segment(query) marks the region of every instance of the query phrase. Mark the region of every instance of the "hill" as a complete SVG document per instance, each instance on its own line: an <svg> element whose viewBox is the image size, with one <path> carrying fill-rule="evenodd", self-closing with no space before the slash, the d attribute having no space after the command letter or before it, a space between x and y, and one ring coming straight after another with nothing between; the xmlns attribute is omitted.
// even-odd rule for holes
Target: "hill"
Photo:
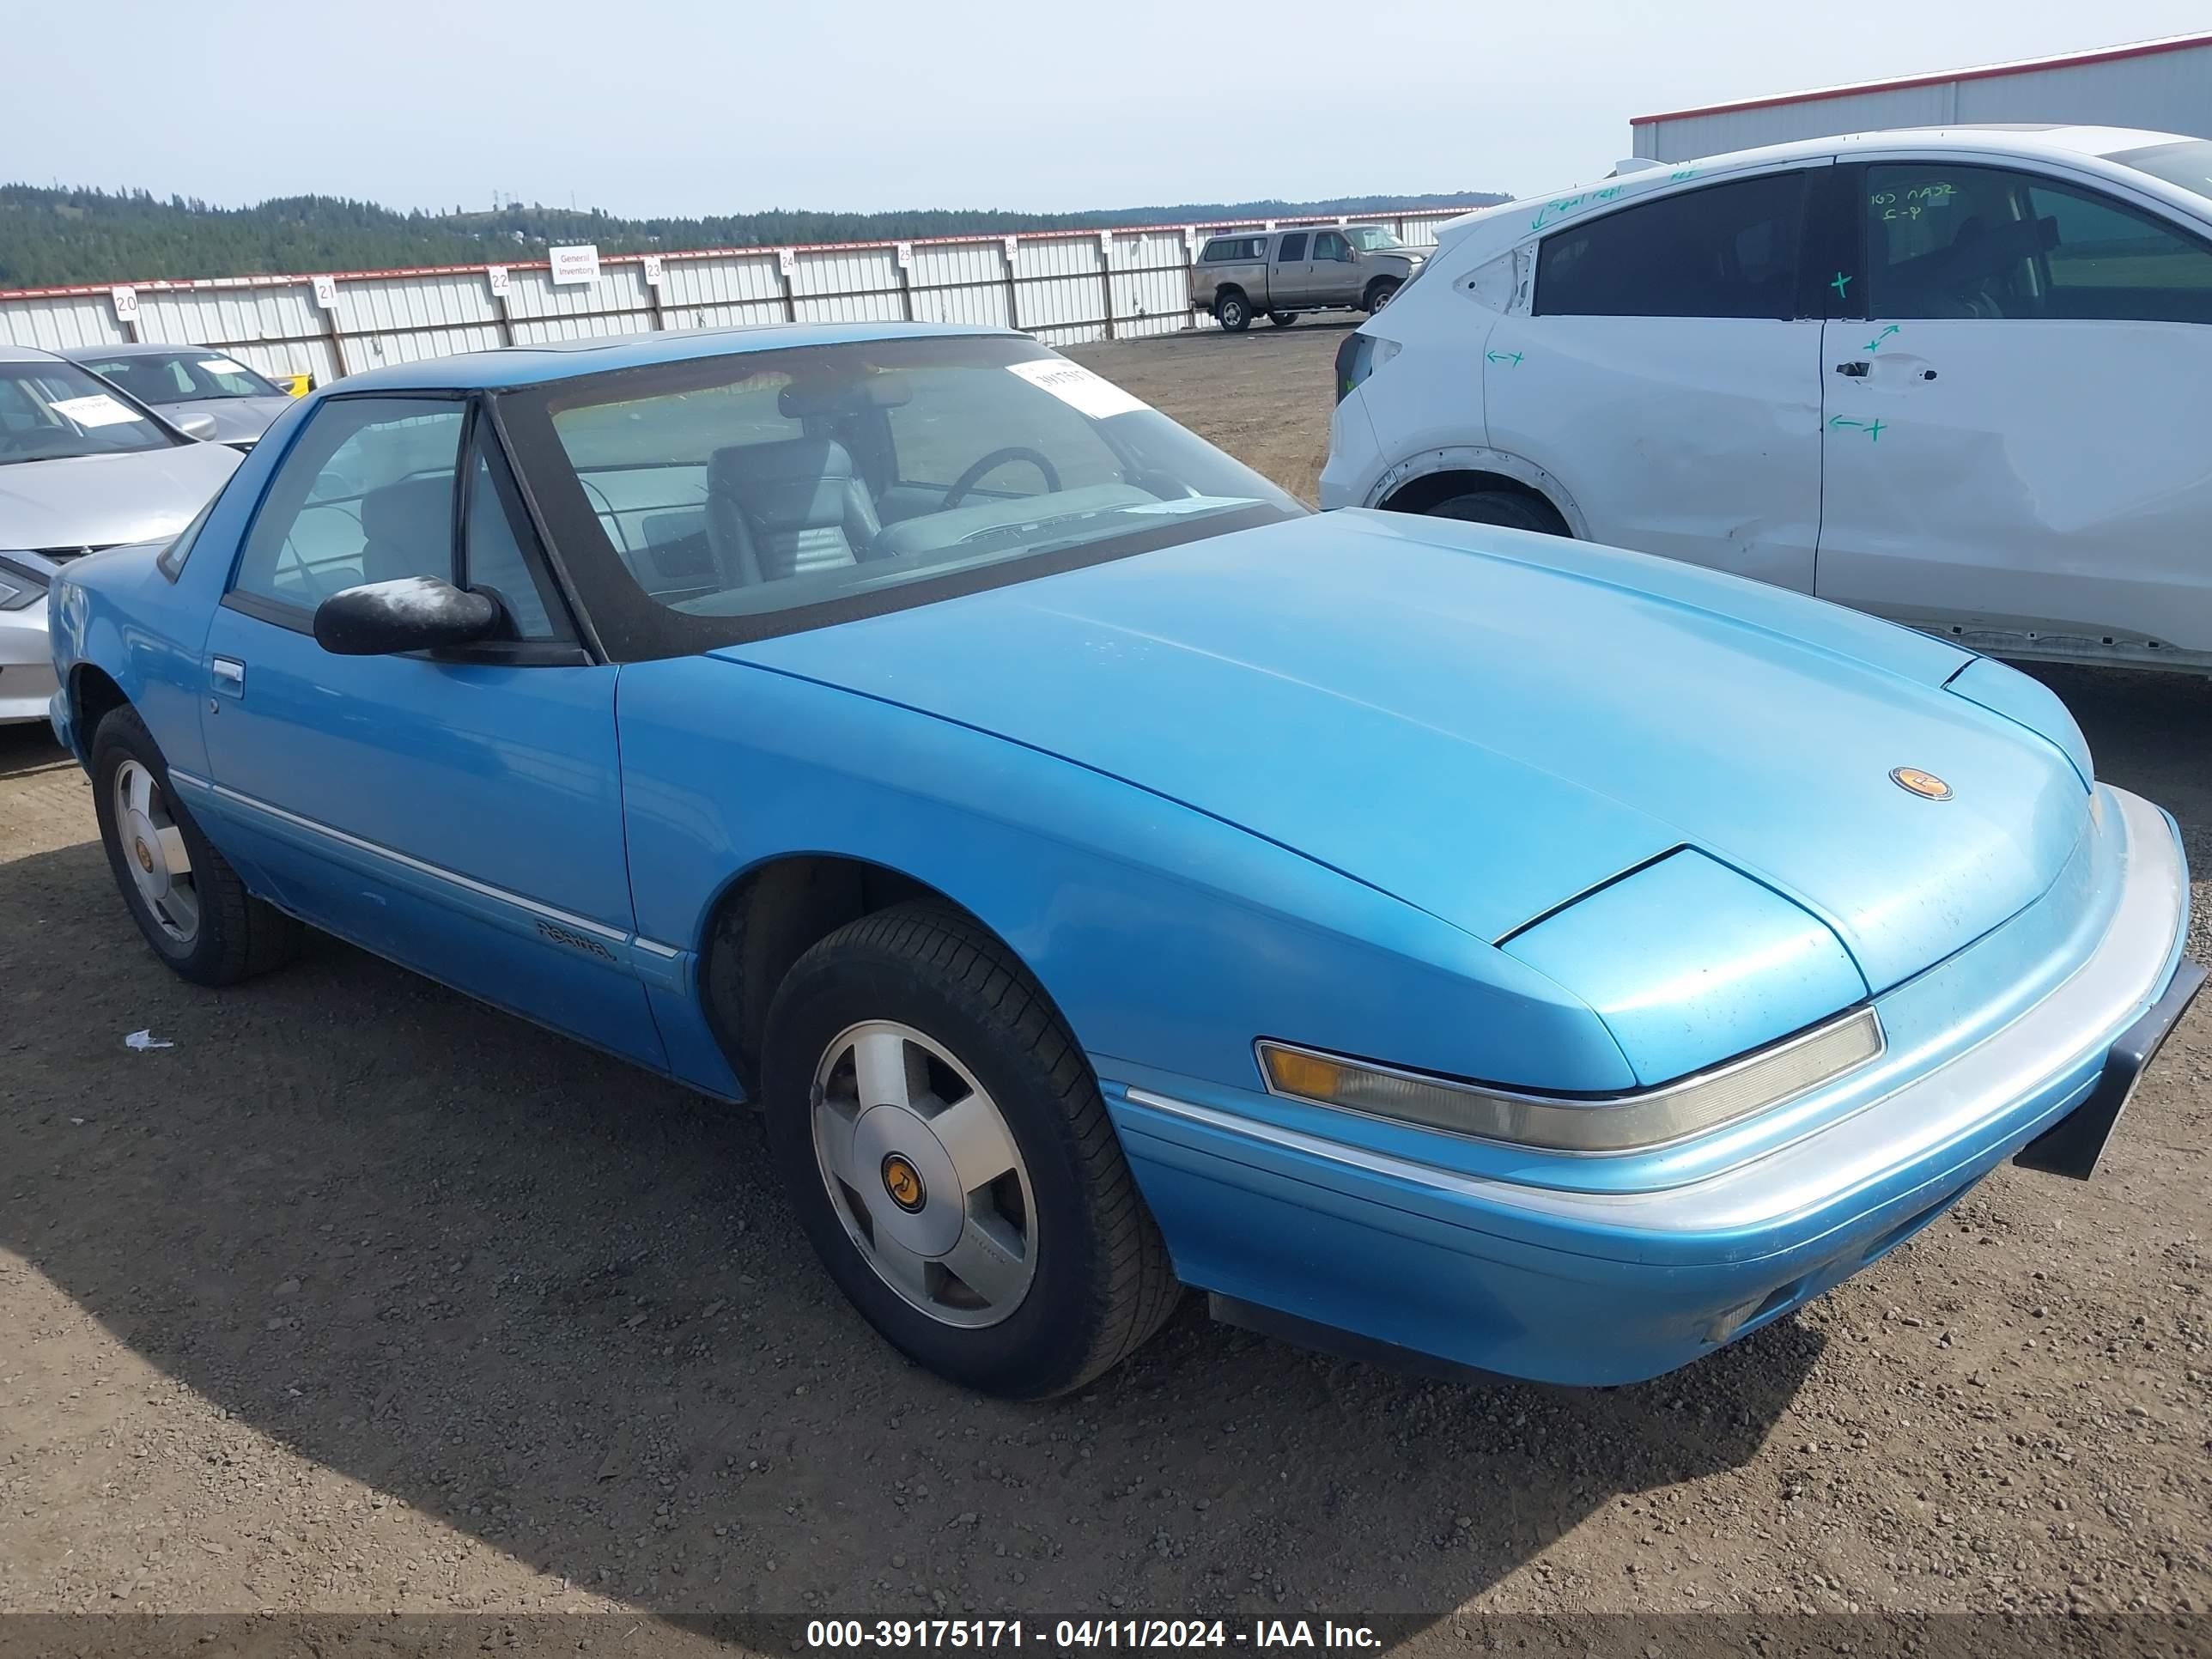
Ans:
<svg viewBox="0 0 2212 1659"><path fill-rule="evenodd" d="M591 241L607 252L896 239L1140 224L1385 212L1487 204L1507 198L1493 192L1189 204L1053 214L940 209L850 213L791 210L695 218L623 219L604 211L513 205L486 212L402 212L366 202L318 196L276 198L246 208L225 209L176 195L161 201L147 191L0 185L0 288L146 278L292 273L485 262L538 257L546 245Z"/></svg>

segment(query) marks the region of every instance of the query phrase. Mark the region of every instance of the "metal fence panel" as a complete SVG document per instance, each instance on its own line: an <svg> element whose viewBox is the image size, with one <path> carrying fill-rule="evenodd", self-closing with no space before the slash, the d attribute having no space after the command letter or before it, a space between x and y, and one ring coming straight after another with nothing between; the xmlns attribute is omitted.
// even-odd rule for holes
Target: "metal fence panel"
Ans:
<svg viewBox="0 0 2212 1659"><path fill-rule="evenodd" d="M1196 326L1212 326L1211 316L1192 311L1188 304L1190 248L1184 232L1179 229L1151 229L1117 236L1112 258L1114 313L1118 337L1143 337Z"/></svg>
<svg viewBox="0 0 2212 1659"><path fill-rule="evenodd" d="M88 295L65 297L46 301L28 298L0 300L0 337L13 344L49 350L63 350L78 346L118 343L128 339L104 295L96 299Z"/></svg>
<svg viewBox="0 0 2212 1659"><path fill-rule="evenodd" d="M504 298L494 294L489 266L136 283L136 317L123 315L107 283L0 292L0 339L52 349L131 341L169 341L226 349L264 373L312 373L322 383L373 367L497 347L672 330L751 326L787 321L894 322L903 319L969 326L1018 327L1056 345L1214 327L1186 305L1192 252L1210 235L1261 228L1257 225L1157 227L803 247L720 250L660 255L659 287L649 283L641 255L605 255L593 283L555 284L544 261L508 264ZM1413 246L1433 246L1436 227L1462 210L1363 218L1389 226Z"/></svg>
<svg viewBox="0 0 2212 1659"><path fill-rule="evenodd" d="M1018 326L1058 344L1083 343L1104 337L1107 297L1102 277L1102 246L1097 237L1018 240L1012 262Z"/></svg>
<svg viewBox="0 0 2212 1659"><path fill-rule="evenodd" d="M920 320L971 325L1006 327L1013 325L1008 306L1012 292L1006 281L1007 274L1001 242L994 240L934 245L914 244L911 276L915 318Z"/></svg>

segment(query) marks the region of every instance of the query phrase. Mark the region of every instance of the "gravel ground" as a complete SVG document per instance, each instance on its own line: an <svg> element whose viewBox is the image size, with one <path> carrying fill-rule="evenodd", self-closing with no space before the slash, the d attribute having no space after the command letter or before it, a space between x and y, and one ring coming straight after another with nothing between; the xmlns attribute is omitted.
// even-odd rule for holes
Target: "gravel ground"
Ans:
<svg viewBox="0 0 2212 1659"><path fill-rule="evenodd" d="M1809 1310L1666 1380L1607 1393L1443 1384L1305 1354L1182 1314L1148 1350L1077 1398L1032 1407L969 1399L902 1362L835 1295L769 1180L757 1124L327 940L292 971L234 992L195 991L155 964L112 891L83 780L36 731L0 732L0 1613L258 1613L264 1622L182 1638L174 1626L0 1621L0 1650L205 1644L326 1652L303 1613L499 1614L481 1645L661 1652L711 1644L685 1613L1382 1616L1413 1649L1595 1647L1605 1614L1907 1613L2017 1615L1966 1629L2080 1633L2084 1615L2212 1610L2212 1370L2205 1297L2212 1206L2212 999L2179 1032L2090 1184L2001 1172L1918 1239ZM1079 356L1309 497L1323 450L1334 325L1101 348ZM2212 871L2212 684L2070 672L2048 677L2081 716L2107 777L2168 804ZM1486 1613L1541 1616L1503 1641ZM527 1614L623 1615L545 1630ZM123 1038L145 1028L174 1046L136 1053Z"/></svg>

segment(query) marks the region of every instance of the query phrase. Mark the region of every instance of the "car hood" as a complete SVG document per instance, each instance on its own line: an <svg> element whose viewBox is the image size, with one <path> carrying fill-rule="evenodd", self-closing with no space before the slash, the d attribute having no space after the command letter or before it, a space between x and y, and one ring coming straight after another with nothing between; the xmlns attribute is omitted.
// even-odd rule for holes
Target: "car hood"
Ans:
<svg viewBox="0 0 2212 1659"><path fill-rule="evenodd" d="M154 450L0 465L0 549L74 549L149 540L170 536L185 526L228 478L241 459L239 453L219 443L188 443Z"/></svg>
<svg viewBox="0 0 2212 1659"><path fill-rule="evenodd" d="M295 401L283 396L265 397L189 399L162 405L158 411L173 422L188 414L204 413L213 418L216 427L213 441L222 443L252 443Z"/></svg>
<svg viewBox="0 0 2212 1659"><path fill-rule="evenodd" d="M1493 942L1674 848L1694 848L1797 903L1831 928L1875 994L1939 960L2028 904L2051 884L2085 828L2090 797L2064 752L2002 716L1942 689L1971 656L1921 635L1791 593L1638 555L1449 520L1346 511L1224 536L874 618L726 648L719 654L902 704L1063 757L1233 823ZM1950 784L1949 799L1923 799L1891 779L1898 768L1920 769Z"/></svg>

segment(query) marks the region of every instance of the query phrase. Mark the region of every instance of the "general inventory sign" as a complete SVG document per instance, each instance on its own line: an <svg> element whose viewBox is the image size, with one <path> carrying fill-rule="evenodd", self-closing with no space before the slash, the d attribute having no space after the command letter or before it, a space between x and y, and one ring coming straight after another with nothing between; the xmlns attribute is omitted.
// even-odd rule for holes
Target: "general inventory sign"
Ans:
<svg viewBox="0 0 2212 1659"><path fill-rule="evenodd" d="M595 244L550 247L550 281L556 285L591 285L599 280L599 256Z"/></svg>

